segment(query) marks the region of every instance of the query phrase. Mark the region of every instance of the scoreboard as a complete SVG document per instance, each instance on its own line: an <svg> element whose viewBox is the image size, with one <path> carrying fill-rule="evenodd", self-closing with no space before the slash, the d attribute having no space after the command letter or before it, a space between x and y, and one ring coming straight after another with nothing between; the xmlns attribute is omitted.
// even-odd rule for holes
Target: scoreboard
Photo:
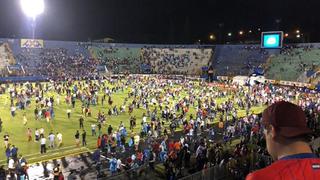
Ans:
<svg viewBox="0 0 320 180"><path fill-rule="evenodd" d="M261 48L266 49L278 49L282 48L283 42L283 32L281 31L274 31L270 32L262 32L261 39Z"/></svg>

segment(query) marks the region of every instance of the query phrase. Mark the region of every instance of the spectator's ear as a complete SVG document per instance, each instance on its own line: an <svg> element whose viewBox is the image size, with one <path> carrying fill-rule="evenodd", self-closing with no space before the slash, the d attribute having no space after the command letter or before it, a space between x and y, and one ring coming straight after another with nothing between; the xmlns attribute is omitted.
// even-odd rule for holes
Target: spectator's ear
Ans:
<svg viewBox="0 0 320 180"><path fill-rule="evenodd" d="M270 132L268 132L272 134L271 135L272 139L275 139L277 135L276 131L273 125L270 125Z"/></svg>

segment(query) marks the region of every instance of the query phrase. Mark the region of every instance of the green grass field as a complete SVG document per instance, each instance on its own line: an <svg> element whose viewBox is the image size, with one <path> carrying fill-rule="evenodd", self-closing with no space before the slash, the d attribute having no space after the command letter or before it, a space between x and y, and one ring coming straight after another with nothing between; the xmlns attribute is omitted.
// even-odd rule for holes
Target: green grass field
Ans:
<svg viewBox="0 0 320 180"><path fill-rule="evenodd" d="M13 119L10 114L10 102L8 93L0 95L0 116L3 122L2 132L0 134L1 138L0 155L0 164L4 164L6 160L5 155L5 150L3 140L3 136L6 131L9 134L10 138L9 142L19 148L18 153L26 157L29 163L47 160L92 150L96 147L96 141L97 137L91 136L91 124L98 122L96 119L99 110L107 115L108 108L110 108L106 100L103 106L100 103L96 106L91 106L92 112L92 117L85 117L84 128L87 132L87 147L75 147L74 133L79 129L79 118L81 114L81 100L76 100L76 107L73 109L66 104L64 100L64 95L60 95L60 105L55 104L54 109L55 117L52 123L48 123L44 120L35 120L34 116L35 100L33 96L30 106L25 110L28 121L27 125L23 126L23 115L24 111L20 110L16 110L16 115ZM63 143L62 147L53 149L55 150L48 149L47 153L43 155L40 154L40 144L33 141L29 142L27 140L27 129L28 127L32 129L33 134L32 138L34 138L34 130L37 128L45 128L45 136L47 136L50 131L57 132L61 132L63 136ZM129 129L129 114L126 112L117 116L107 116L107 123L102 128L103 133L107 133L107 127L111 124L115 130L119 125L120 121L123 121L128 130L128 134L130 134ZM130 89L130 88L124 90L124 92L119 92L112 95L113 104L118 106L122 104ZM134 132L140 132L140 123L142 119L142 114L147 111L141 108L139 109L134 109L133 114L137 119L137 125L134 130ZM43 95L48 98L53 95L57 98L58 94L52 92L48 92ZM68 120L66 111L68 107L72 109L71 118ZM255 107L252 109L256 112L261 112L264 107ZM228 98L221 98L216 100L219 104ZM194 113L195 109L192 107L188 113ZM244 111L239 110L239 115L244 115ZM99 102L103 93L99 92ZM183 97L186 93L184 91L179 99ZM132 102L132 98L128 100Z"/></svg>

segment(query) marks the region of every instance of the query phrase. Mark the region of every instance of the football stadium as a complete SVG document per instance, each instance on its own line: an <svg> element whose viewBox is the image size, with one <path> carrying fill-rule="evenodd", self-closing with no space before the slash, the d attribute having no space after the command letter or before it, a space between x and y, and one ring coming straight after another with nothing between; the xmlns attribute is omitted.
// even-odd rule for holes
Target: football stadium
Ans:
<svg viewBox="0 0 320 180"><path fill-rule="evenodd" d="M194 1L189 0L173 2L168 0L153 2L145 0L129 1L74 1L21 0L0 2L0 180L44 179L48 180L135 179L229 180L296 179L320 179L320 52L319 23L311 3L296 21L288 20L291 14L295 14L300 2L289 4L275 3L276 9L250 0L246 2ZM271 10L275 15L265 14ZM221 13L229 14L224 17Z"/></svg>

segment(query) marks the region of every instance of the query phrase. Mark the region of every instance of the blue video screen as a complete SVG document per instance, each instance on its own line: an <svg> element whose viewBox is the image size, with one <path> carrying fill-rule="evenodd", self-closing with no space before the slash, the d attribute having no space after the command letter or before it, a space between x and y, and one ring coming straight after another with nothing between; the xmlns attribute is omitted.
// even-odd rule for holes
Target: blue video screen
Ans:
<svg viewBox="0 0 320 180"><path fill-rule="evenodd" d="M265 32L267 33L262 33L262 42L261 47L264 48L268 48L273 49L278 48L282 48L282 32L277 32L271 33Z"/></svg>

